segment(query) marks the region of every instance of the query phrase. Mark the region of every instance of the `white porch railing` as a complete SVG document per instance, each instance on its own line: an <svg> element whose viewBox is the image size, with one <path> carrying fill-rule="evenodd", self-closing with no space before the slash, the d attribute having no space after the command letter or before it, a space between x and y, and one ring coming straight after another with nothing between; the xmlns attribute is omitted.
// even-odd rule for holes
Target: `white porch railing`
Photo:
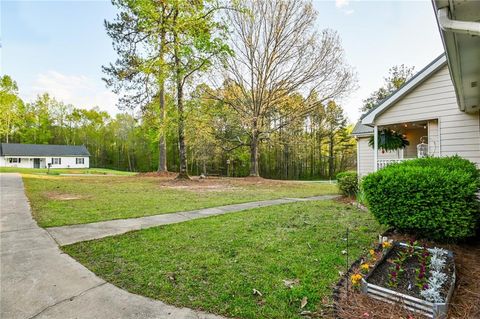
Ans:
<svg viewBox="0 0 480 319"><path fill-rule="evenodd" d="M405 159L378 159L377 162L377 170L384 168L389 165L391 164L398 163L408 160L409 159L403 158Z"/></svg>

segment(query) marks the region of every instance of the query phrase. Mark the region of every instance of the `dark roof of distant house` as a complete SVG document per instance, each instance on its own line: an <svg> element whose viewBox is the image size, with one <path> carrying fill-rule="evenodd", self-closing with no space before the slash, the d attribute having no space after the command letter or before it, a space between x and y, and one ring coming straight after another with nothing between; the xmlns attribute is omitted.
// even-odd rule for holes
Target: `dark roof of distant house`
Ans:
<svg viewBox="0 0 480 319"><path fill-rule="evenodd" d="M6 143L0 143L0 156L90 156L90 153L84 145L79 146L69 145L59 145L37 144L28 144Z"/></svg>
<svg viewBox="0 0 480 319"><path fill-rule="evenodd" d="M369 126L365 125L361 123L361 120L359 120L356 124L352 131L352 135L369 135L373 134L373 128Z"/></svg>

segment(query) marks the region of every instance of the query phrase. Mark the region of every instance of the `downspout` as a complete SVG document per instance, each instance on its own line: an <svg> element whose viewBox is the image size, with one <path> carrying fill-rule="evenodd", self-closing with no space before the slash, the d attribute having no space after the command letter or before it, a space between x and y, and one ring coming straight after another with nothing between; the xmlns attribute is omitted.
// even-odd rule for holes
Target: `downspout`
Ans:
<svg viewBox="0 0 480 319"><path fill-rule="evenodd" d="M480 36L480 23L478 22L465 21L453 20L449 18L449 11L448 7L443 7L445 8L438 9L437 16L438 14L438 21L441 29L447 32L451 32L471 35L474 36Z"/></svg>

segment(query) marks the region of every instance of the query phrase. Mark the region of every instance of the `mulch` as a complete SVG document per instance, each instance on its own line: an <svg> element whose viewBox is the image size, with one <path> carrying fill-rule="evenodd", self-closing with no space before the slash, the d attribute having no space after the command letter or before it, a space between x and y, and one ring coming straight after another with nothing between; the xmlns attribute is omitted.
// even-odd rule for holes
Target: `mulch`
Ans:
<svg viewBox="0 0 480 319"><path fill-rule="evenodd" d="M451 303L449 307L448 319L469 319L480 318L480 236L463 243L453 244L426 243L431 247L436 246L451 250L454 254L456 269L456 285ZM333 317L344 319L372 318L379 319L422 319L426 317L413 313L404 309L398 305L393 305L373 299L351 288L347 289L347 283L351 273L359 266L358 262L353 264L349 274L346 275L342 278L334 291L334 312ZM407 241L411 239L416 239L412 236L393 232L385 234L390 238L396 241Z"/></svg>

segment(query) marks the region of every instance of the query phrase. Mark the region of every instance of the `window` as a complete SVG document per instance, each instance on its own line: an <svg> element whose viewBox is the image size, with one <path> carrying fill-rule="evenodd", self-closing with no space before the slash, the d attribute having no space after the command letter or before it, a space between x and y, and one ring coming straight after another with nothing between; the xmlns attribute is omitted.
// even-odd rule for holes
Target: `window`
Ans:
<svg viewBox="0 0 480 319"><path fill-rule="evenodd" d="M52 158L52 165L61 165L61 158Z"/></svg>
<svg viewBox="0 0 480 319"><path fill-rule="evenodd" d="M9 163L21 163L21 158L9 158Z"/></svg>
<svg viewBox="0 0 480 319"><path fill-rule="evenodd" d="M84 164L84 158L76 158L76 164Z"/></svg>

